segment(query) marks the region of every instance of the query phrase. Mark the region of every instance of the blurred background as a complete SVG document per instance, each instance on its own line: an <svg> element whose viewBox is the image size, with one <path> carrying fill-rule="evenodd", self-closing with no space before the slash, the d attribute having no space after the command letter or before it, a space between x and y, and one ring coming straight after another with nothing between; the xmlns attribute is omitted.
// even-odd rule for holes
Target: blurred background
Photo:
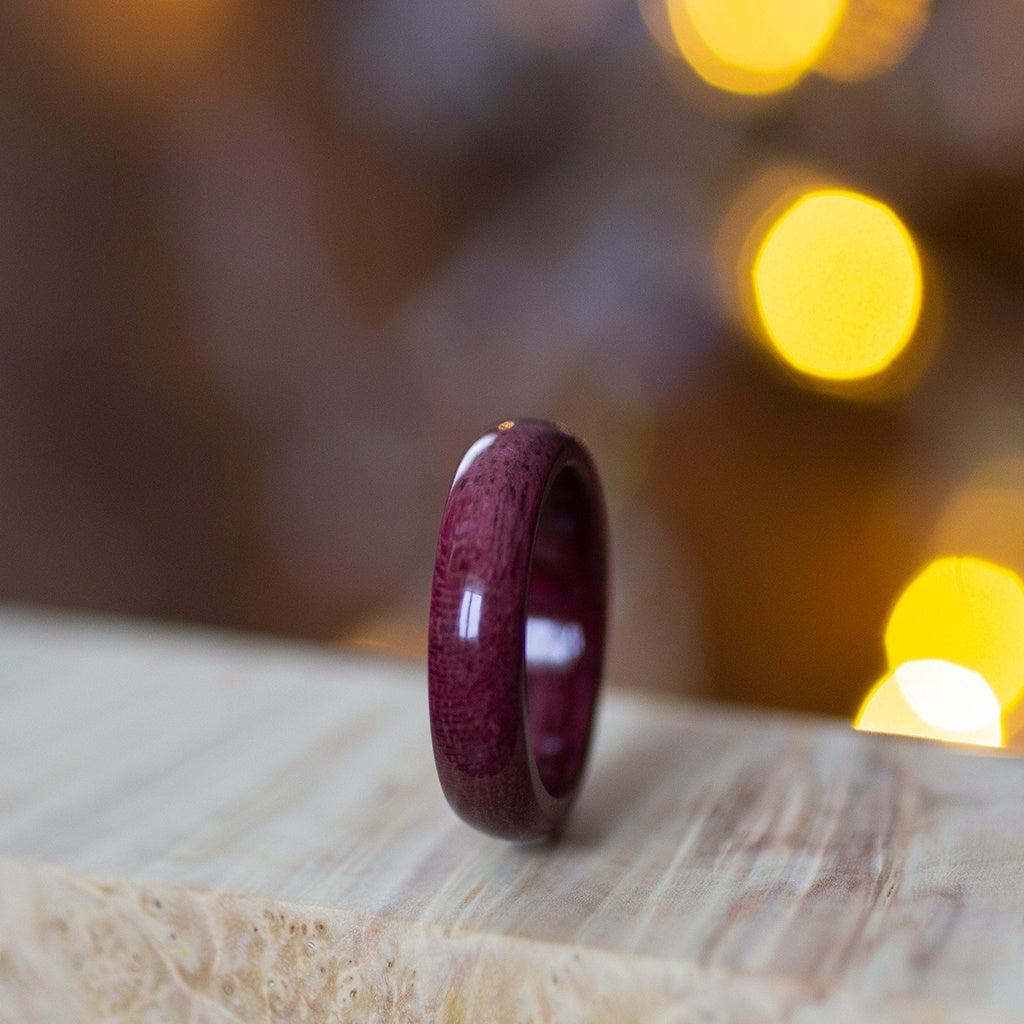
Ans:
<svg viewBox="0 0 1024 1024"><path fill-rule="evenodd" d="M895 661L886 622L901 592L937 557L971 555L1019 577L1024 558L1024 1L1003 0L323 0L7 0L0 16L0 599L199 622L422 656L436 531L451 475L467 445L495 421L522 415L557 417L590 442L606 483L613 530L612 684L850 715ZM1024 659L1006 671L1024 683ZM929 648L909 660L948 658Z"/></svg>

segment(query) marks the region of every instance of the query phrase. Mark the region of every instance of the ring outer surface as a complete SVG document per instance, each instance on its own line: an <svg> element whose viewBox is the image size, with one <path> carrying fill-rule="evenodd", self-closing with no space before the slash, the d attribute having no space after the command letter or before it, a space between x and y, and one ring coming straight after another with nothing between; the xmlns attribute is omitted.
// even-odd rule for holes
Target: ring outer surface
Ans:
<svg viewBox="0 0 1024 1024"><path fill-rule="evenodd" d="M592 458L581 442L562 426L545 421L521 420L501 424L472 445L461 463L446 501L436 555L430 610L428 657L430 722L436 767L445 797L459 816L482 831L512 840L533 840L559 831L577 794L592 730L589 725L579 772L563 793L555 795L542 783L530 741L527 714L525 635L531 563L541 512L553 481L568 467L577 474L587 503L594 539L590 557L599 562L591 568L600 590L598 619L587 637L589 671L593 674L590 719L596 709L604 647L607 575L607 522L601 486ZM467 614L475 616L473 642L466 642Z"/></svg>

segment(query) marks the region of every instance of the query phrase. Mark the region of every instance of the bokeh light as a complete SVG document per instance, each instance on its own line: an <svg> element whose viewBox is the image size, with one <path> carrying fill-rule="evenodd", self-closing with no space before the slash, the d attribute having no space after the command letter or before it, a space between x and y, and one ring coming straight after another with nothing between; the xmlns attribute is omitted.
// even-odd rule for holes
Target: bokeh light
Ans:
<svg viewBox="0 0 1024 1024"><path fill-rule="evenodd" d="M861 730L994 747L1003 746L1002 708L994 692L982 675L960 665L938 659L922 659L901 664L876 685L859 712L854 725Z"/></svg>
<svg viewBox="0 0 1024 1024"><path fill-rule="evenodd" d="M785 363L802 374L825 381L857 381L876 376L890 367L911 340L920 315L923 287L922 265L911 235L893 211L880 202L852 191L836 189L805 193L783 212L766 232L754 258L752 276L757 313L773 352Z"/></svg>
<svg viewBox="0 0 1024 1024"><path fill-rule="evenodd" d="M931 562L906 588L893 609L885 631L885 647L890 666L922 658L940 658L979 672L993 689L1005 709L1019 699L1024 681L1024 585L1014 572L989 561L972 557L944 557Z"/></svg>
<svg viewBox="0 0 1024 1024"><path fill-rule="evenodd" d="M636 0L650 32L668 52L682 56L697 76L710 86L727 93L756 97L777 94L794 86L811 71L841 82L861 81L885 73L900 63L917 41L928 22L930 0L714 0Z"/></svg>
<svg viewBox="0 0 1024 1024"><path fill-rule="evenodd" d="M837 29L846 5L844 0L667 0L668 14L674 40L683 56L701 78L713 86L732 92L752 95L777 92L793 85L812 68Z"/></svg>
<svg viewBox="0 0 1024 1024"><path fill-rule="evenodd" d="M890 614L885 633L885 650L891 672L869 695L854 722L858 728L996 745L993 730L998 724L1000 745L1003 741L1004 724L1015 717L1024 687L1024 584L1013 571L979 557L947 556L931 562L905 589Z"/></svg>
<svg viewBox="0 0 1024 1024"><path fill-rule="evenodd" d="M852 82L875 77L888 71L900 63L917 41L927 24L930 10L929 0L849 0L840 25L815 68L818 73L839 81Z"/></svg>

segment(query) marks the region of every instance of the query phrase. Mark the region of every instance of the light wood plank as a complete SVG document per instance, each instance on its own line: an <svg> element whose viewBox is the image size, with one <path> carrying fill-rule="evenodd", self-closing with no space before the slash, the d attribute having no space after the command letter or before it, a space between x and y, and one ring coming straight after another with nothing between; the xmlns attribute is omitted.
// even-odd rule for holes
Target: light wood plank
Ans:
<svg viewBox="0 0 1024 1024"><path fill-rule="evenodd" d="M557 844L516 847L474 833L448 811L432 771L423 666L204 631L7 609L0 622L0 1020L428 1020L1019 1021L1024 1008L1024 834L1018 823L1024 762L1003 756L979 756L916 741L856 734L843 723L610 693L606 698L592 768L566 837Z"/></svg>

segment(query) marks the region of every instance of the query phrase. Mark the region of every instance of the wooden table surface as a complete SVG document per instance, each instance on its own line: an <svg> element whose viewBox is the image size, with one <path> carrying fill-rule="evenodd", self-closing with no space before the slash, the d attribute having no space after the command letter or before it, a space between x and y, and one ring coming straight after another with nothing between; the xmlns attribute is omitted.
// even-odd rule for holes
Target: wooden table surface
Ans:
<svg viewBox="0 0 1024 1024"><path fill-rule="evenodd" d="M516 846L476 834L448 811L432 768L423 666L216 632L7 608L0 618L0 1021L501 1021L657 1022L1024 1021L1024 761L854 732L844 723L607 692L590 772L566 836L556 844Z"/></svg>

